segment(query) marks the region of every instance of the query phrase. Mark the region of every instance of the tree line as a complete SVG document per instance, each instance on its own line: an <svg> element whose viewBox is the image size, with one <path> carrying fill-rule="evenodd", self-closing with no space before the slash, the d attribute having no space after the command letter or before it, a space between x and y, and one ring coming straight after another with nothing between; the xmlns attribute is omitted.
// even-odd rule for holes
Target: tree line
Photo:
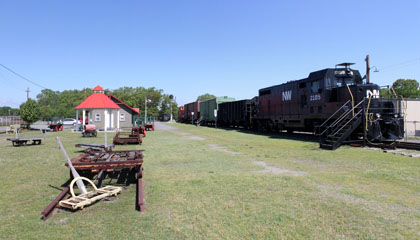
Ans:
<svg viewBox="0 0 420 240"><path fill-rule="evenodd" d="M39 120L49 120L53 117L76 118L76 112L75 107L79 105L82 101L93 93L92 89L88 88L81 90L74 90L54 91L50 89L44 89L37 95L35 100L30 99L26 102L21 104L19 113L24 120L28 122L33 122ZM144 116L145 102L146 98L151 100L151 102L147 103L147 115L157 117L161 114L171 114L171 103L173 116L177 116L178 107L176 102L171 100L169 94L165 94L162 89L138 87L122 87L114 90L105 89L105 94L111 94L123 101L130 106L134 108L140 108L140 114Z"/></svg>
<svg viewBox="0 0 420 240"><path fill-rule="evenodd" d="M398 79L387 89L381 89L380 92L381 97L387 98L389 97L393 97L396 95L401 96L404 98L420 98L420 95L419 82L413 79Z"/></svg>
<svg viewBox="0 0 420 240"><path fill-rule="evenodd" d="M18 116L19 114L19 109L13 108L6 106L2 106L4 107L0 107L0 116Z"/></svg>

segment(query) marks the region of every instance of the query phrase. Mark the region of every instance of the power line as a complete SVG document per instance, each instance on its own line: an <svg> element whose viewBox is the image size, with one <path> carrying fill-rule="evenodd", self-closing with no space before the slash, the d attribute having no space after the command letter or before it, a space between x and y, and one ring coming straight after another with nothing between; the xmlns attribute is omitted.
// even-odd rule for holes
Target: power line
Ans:
<svg viewBox="0 0 420 240"><path fill-rule="evenodd" d="M1 66L12 73L21 78L39 87L43 89L49 89L45 87L33 81L32 81L21 75L9 68L2 64L0 64L0 66Z"/></svg>

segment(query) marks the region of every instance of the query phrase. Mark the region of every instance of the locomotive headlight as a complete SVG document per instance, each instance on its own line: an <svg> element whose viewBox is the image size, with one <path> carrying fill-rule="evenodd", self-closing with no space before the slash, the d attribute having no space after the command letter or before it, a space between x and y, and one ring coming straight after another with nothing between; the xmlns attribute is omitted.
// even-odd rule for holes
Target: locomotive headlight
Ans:
<svg viewBox="0 0 420 240"><path fill-rule="evenodd" d="M376 115L377 118L380 118L381 116L378 112Z"/></svg>
<svg viewBox="0 0 420 240"><path fill-rule="evenodd" d="M398 114L395 114L394 117L397 118L398 116Z"/></svg>

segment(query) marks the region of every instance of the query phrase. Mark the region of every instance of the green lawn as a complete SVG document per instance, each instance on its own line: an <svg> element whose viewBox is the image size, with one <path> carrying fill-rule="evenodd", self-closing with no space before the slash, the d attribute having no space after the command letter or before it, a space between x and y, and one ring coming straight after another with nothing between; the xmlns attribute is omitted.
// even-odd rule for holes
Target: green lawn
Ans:
<svg viewBox="0 0 420 240"><path fill-rule="evenodd" d="M119 146L115 149L144 149L144 187L147 212L141 213L134 211L135 185L130 185L114 201L100 202L79 212L60 211L47 222L40 220L42 210L60 192L61 186L68 178L70 172L64 165L65 160L57 146L54 136L60 136L70 156L75 158L79 153L75 143L103 143L104 136L101 132L97 138L81 138L80 134L67 132L49 133L42 145L14 148L4 134L0 135L0 239L217 239L420 239L420 159L384 153L367 149L343 147L335 151L320 150L317 143L287 139L280 135L270 136L237 131L200 127L182 124L166 124L177 128L170 130L158 130L148 133L142 145ZM22 135L40 135L37 133L24 133ZM110 143L113 135L109 134L108 139Z"/></svg>

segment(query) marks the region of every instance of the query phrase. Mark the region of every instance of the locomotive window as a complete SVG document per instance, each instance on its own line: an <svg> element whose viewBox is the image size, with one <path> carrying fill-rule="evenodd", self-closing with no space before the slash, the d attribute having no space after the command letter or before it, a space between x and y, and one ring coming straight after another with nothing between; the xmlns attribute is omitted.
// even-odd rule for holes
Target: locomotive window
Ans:
<svg viewBox="0 0 420 240"><path fill-rule="evenodd" d="M314 81L312 82L311 83L311 93L318 93L319 85L320 85L320 81Z"/></svg>
<svg viewBox="0 0 420 240"><path fill-rule="evenodd" d="M331 89L332 85L333 85L332 82L331 78L326 78L325 81L325 88L327 89Z"/></svg>
<svg viewBox="0 0 420 240"><path fill-rule="evenodd" d="M344 80L347 85L354 85L355 83L354 78L347 78Z"/></svg>

